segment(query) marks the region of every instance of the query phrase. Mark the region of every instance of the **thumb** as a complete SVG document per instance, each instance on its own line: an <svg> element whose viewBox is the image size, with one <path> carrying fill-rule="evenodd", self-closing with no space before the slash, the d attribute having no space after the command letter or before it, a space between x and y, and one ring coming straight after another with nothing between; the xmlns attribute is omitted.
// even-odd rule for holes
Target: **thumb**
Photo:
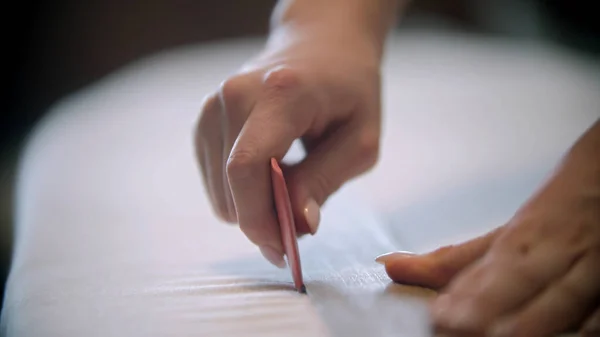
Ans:
<svg viewBox="0 0 600 337"><path fill-rule="evenodd" d="M420 286L428 288L437 289L446 286L455 275L485 254L493 241L497 236L502 228L502 226L484 235L458 245L453 245L442 247L432 252L421 255L415 255L400 252L384 254L378 257L376 261L385 265L386 271L389 277L396 282Z"/></svg>
<svg viewBox="0 0 600 337"><path fill-rule="evenodd" d="M289 187L298 235L309 233L313 235L317 232L320 220L320 209L327 199L341 187L346 182L373 167L377 160L379 147L379 128L368 128L364 126L357 128L349 124L339 128L308 149L306 157L299 163L289 168Z"/></svg>

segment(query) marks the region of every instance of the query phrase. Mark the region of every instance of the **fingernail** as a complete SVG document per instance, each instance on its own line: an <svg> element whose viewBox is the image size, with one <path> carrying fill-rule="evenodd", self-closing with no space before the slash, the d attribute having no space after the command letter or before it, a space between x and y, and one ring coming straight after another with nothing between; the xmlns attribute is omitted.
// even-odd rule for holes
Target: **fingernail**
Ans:
<svg viewBox="0 0 600 337"><path fill-rule="evenodd" d="M283 257L283 255L273 248L269 246L262 246L261 245L260 250L263 256L271 263L277 267L282 269L286 267L286 263Z"/></svg>
<svg viewBox="0 0 600 337"><path fill-rule="evenodd" d="M417 254L411 252L405 251L398 251L396 252L391 252L380 255L375 258L375 262L384 265L388 262L394 259L403 258L414 256Z"/></svg>
<svg viewBox="0 0 600 337"><path fill-rule="evenodd" d="M508 337L514 335L514 325L512 322L508 321L509 322L503 322L495 324L492 328L486 335L486 337Z"/></svg>
<svg viewBox="0 0 600 337"><path fill-rule="evenodd" d="M319 225L320 219L320 207L314 199L310 199L307 203L304 209L304 213L305 219L313 236L316 233Z"/></svg>

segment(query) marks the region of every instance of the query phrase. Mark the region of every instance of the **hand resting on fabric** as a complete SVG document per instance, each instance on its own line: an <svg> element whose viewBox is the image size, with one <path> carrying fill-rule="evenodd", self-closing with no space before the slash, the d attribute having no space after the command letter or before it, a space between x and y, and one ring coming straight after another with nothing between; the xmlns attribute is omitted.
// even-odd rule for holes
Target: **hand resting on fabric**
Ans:
<svg viewBox="0 0 600 337"><path fill-rule="evenodd" d="M437 289L442 292L431 305L433 318L439 329L456 333L479 333L486 336L550 336L571 329L581 330L584 336L600 336L600 121L599 119L571 149L550 179L516 213L508 223L487 234L459 245L444 247L425 255L413 255L400 252L384 254L376 259L385 265L388 274L394 281Z"/></svg>

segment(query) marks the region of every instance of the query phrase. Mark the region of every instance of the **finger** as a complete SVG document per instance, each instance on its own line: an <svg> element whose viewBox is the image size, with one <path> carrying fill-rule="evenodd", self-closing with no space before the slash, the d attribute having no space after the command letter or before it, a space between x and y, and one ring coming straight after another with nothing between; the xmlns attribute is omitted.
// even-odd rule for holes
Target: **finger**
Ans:
<svg viewBox="0 0 600 337"><path fill-rule="evenodd" d="M203 134L200 130L203 124L207 122L207 118L208 102L210 96L206 96L203 101L198 119L194 126L194 136L193 140L197 163L199 167L205 190L208 195L209 199L212 200L212 197L210 189L207 174L207 170L204 168L207 164L205 152L205 138Z"/></svg>
<svg viewBox="0 0 600 337"><path fill-rule="evenodd" d="M486 253L490 245L503 227L500 227L484 235L460 244L443 247L429 253L422 255L410 255L394 253L388 254L378 257L377 261L385 264L387 275L396 282L436 289L446 286L451 279L464 268L480 258Z"/></svg>
<svg viewBox="0 0 600 337"><path fill-rule="evenodd" d="M553 284L521 310L502 320L493 327L491 336L498 337L510 336L521 337L537 337L552 336L557 333L563 332L581 322L597 302L600 291L600 272L598 268L599 254L594 255L588 254L578 261L572 269L562 278Z"/></svg>
<svg viewBox="0 0 600 337"><path fill-rule="evenodd" d="M227 162L234 144L239 134L253 107L255 94L254 95L251 81L252 77L246 74L238 77L234 77L222 83L220 87L219 94L223 113L222 117L223 137L224 141L223 148L222 174L224 193L224 197L228 211L228 222L237 222L237 216L228 178L226 172Z"/></svg>
<svg viewBox="0 0 600 337"><path fill-rule="evenodd" d="M595 336L600 336L600 304L595 310L586 320L581 330L582 337Z"/></svg>
<svg viewBox="0 0 600 337"><path fill-rule="evenodd" d="M307 84L288 68L272 71L265 79L265 90L246 121L232 149L227 166L227 173L240 227L245 234L251 241L259 246L268 260L277 265L281 265L283 258L283 251L279 229L274 208L270 171L270 161L272 157L279 159L283 158L295 139L300 138L310 127L317 111L313 96L306 93Z"/></svg>
<svg viewBox="0 0 600 337"><path fill-rule="evenodd" d="M335 192L346 182L371 168L377 161L379 149L379 125L378 121L355 120L332 131L320 141L318 145L311 149L306 158L292 168L289 175L289 182L296 223L300 232L315 234L318 228L320 217L320 208L331 194Z"/></svg>
<svg viewBox="0 0 600 337"><path fill-rule="evenodd" d="M544 289L547 285L563 275L570 269L577 257L572 251L557 248L555 243L550 240L527 245L529 250L513 249L521 245L502 242L508 240L516 240L520 239L519 231L509 232L507 227L492 245L486 256L472 265L451 281L445 294L438 297L432 304L432 315L437 325L446 328L462 330L476 330L481 329L498 317L505 313L518 307Z"/></svg>
<svg viewBox="0 0 600 337"><path fill-rule="evenodd" d="M224 220L227 216L227 209L224 197L222 181L222 171L221 167L222 159L222 144L221 119L221 105L217 94L212 94L205 99L199 120L197 124L195 138L197 158L199 162L205 187L210 197L211 203L216 214Z"/></svg>
<svg viewBox="0 0 600 337"><path fill-rule="evenodd" d="M290 170L289 180L291 199L298 231L302 234L309 233L313 235L317 232L320 220L320 209L329 197L347 182L372 168L377 162L379 154L381 121L380 106L379 84L378 80L360 89L367 95L363 96L369 100L358 102L342 97L334 102L336 114L331 117L330 124L321 123L316 127L320 132L304 135L302 141L308 155ZM368 82L373 79L363 79Z"/></svg>

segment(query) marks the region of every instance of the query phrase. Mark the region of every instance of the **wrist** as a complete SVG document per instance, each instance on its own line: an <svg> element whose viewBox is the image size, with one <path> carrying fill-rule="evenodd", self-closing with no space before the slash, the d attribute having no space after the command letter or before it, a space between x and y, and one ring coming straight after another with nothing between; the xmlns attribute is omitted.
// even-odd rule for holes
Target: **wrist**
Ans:
<svg viewBox="0 0 600 337"><path fill-rule="evenodd" d="M543 185L541 189L532 200L534 203L539 200L546 202L548 199L562 201L557 204L566 204L586 200L586 204L592 204L597 208L600 204L600 119L595 124L586 131L570 149L563 158L550 177L546 184Z"/></svg>
<svg viewBox="0 0 600 337"><path fill-rule="evenodd" d="M355 27L348 27L345 23L327 22L289 22L272 28L266 46L266 54L277 54L283 51L298 58L309 56L328 54L338 55L345 60L349 61L353 59L357 62L380 68L383 54L383 42L360 30Z"/></svg>
<svg viewBox="0 0 600 337"><path fill-rule="evenodd" d="M282 0L278 4L271 17L271 28L270 41L282 41L276 37L292 38L292 41L298 39L308 39L318 41L327 41L337 45L346 46L349 55L358 51L348 48L368 48L378 61L382 58L387 34L395 22L398 10L405 7L406 0L330 0L326 1L318 0Z"/></svg>
<svg viewBox="0 0 600 337"><path fill-rule="evenodd" d="M566 155L558 169L557 176L566 185L570 185L580 189L586 193L593 194L600 199L600 119L598 119L578 140L571 148Z"/></svg>

